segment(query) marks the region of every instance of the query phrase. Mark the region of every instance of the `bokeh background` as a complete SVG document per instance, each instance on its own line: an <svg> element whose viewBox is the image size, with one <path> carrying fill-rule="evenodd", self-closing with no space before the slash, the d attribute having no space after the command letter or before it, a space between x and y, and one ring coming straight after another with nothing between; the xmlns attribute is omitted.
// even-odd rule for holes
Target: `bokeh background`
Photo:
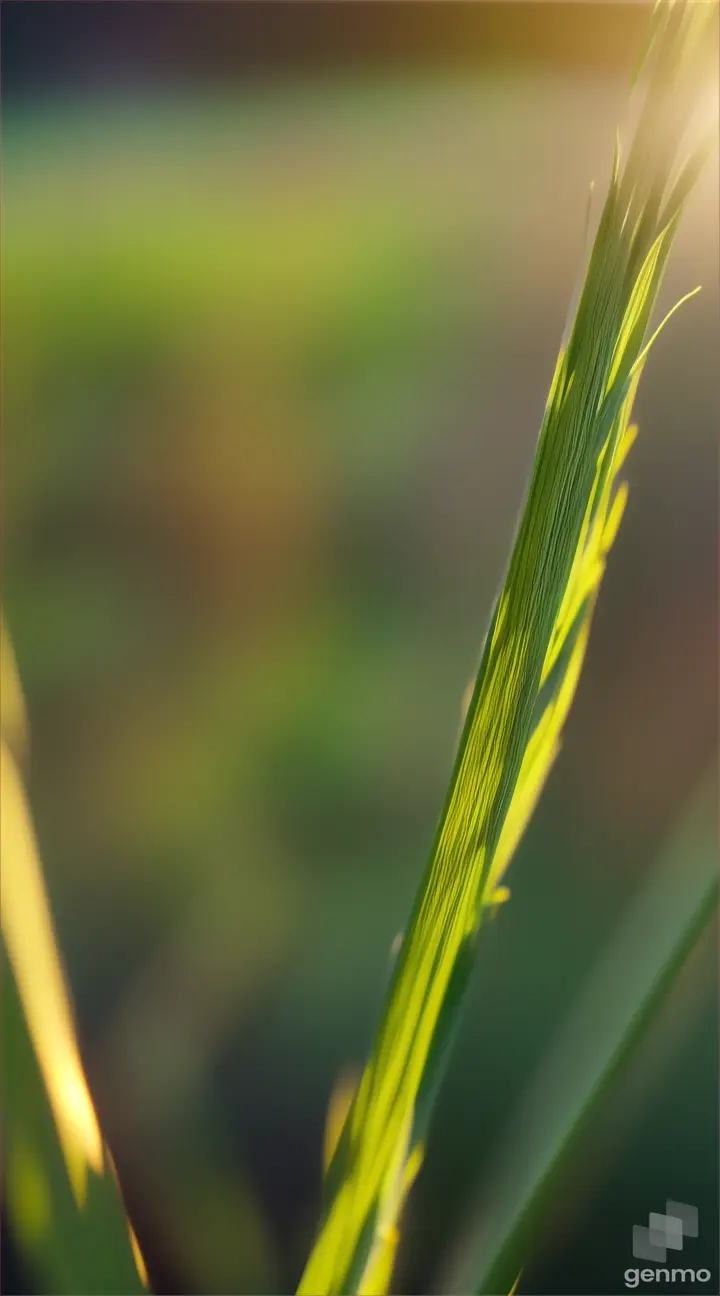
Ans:
<svg viewBox="0 0 720 1296"><path fill-rule="evenodd" d="M3 145L2 279L4 602L30 710L30 794L91 1083L157 1292L288 1292L299 1279L318 1214L322 1133L329 1093L339 1073L364 1059L388 971L390 947L408 912L443 798L466 688L508 552L581 256L589 182L602 195L648 11L632 5L12 4L2 7ZM430 1291L464 1211L511 1129L517 1101L716 748L718 195L716 157L691 204L664 287L664 305L699 282L704 288L657 341L636 406L641 435L629 461L630 503L599 603L589 657L559 764L509 877L513 899L487 932L459 1046L441 1099L427 1161L406 1219L396 1290ZM525 1273L523 1291L615 1293L630 1256L632 1227L670 1198L700 1204L705 1264L716 1262L717 1037L713 938L707 936L616 1099L605 1132L568 1170L555 1216ZM39 1290L9 1237L6 1252L16 1291Z"/></svg>

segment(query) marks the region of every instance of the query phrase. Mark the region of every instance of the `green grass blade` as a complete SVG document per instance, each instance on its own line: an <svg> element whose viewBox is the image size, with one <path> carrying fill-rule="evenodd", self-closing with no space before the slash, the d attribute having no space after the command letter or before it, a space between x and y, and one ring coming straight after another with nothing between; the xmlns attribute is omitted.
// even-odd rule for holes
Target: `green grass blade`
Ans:
<svg viewBox="0 0 720 1296"><path fill-rule="evenodd" d="M28 724L25 703L20 681L14 650L3 615L0 624L0 679L2 683L2 703L0 715L2 734L15 761L20 765L24 760L28 745Z"/></svg>
<svg viewBox="0 0 720 1296"><path fill-rule="evenodd" d="M682 142L698 94L699 29L707 25L691 4L674 3L655 33L644 106L624 168L618 163L600 221L567 347L558 363L508 571L493 614L435 841L394 971L376 1038L326 1176L324 1219L298 1291L304 1296L385 1290L401 1206L420 1163L429 1114L447 1059L470 972L484 909L496 903L505 825L514 814L523 827L557 749L560 728L576 685L604 559L609 519L597 511L612 506L605 488L613 482L622 447L627 443L632 399L643 362L648 331L681 208L667 221L661 201L682 165ZM575 590L584 574L589 586L570 629L566 624L570 588ZM564 658L547 681L543 669L561 632L567 641ZM544 757L538 769L530 758L534 738ZM552 733L544 745L535 736L543 723Z"/></svg>
<svg viewBox="0 0 720 1296"><path fill-rule="evenodd" d="M624 1060L638 1044L645 1029L687 959L717 905L718 885L715 831L717 812L717 770L713 768L700 786L637 899L608 944L607 952L515 1115L512 1136L492 1178L491 1196L475 1213L448 1273L442 1275L438 1291L495 1293L507 1290L529 1257L532 1236L542 1236L542 1212L550 1202L556 1174L608 1090Z"/></svg>
<svg viewBox="0 0 720 1296"><path fill-rule="evenodd" d="M145 1291L136 1264L121 1199L112 1173L90 1174L82 1209L75 1197L37 1061L28 1033L16 985L3 944L2 995L4 1178L4 1206L23 1265L37 1290L61 1296L138 1296Z"/></svg>
<svg viewBox="0 0 720 1296"><path fill-rule="evenodd" d="M126 1219L109 1152L104 1143L82 1066L65 975L57 948L43 874L18 761L27 744L27 718L14 652L3 620L0 728L0 788L3 1035L3 1109L5 1204L23 1257L48 1291L96 1296L100 1293L139 1293L144 1290L145 1268L137 1243Z"/></svg>

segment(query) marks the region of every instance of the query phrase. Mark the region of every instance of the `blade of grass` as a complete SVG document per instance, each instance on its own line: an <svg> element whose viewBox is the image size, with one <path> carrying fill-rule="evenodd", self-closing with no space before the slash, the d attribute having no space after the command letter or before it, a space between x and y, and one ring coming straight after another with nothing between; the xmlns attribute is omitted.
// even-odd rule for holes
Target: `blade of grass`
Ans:
<svg viewBox="0 0 720 1296"><path fill-rule="evenodd" d="M492 1185L487 1201L478 1204L449 1265L439 1279L438 1292L496 1293L505 1290L529 1259L533 1237L542 1236L542 1215L552 1199L555 1178L630 1053L634 1050L710 919L718 899L717 853L715 835L717 812L717 770L713 768L702 782L636 900L608 944L608 951L560 1032L555 1043L514 1116L511 1136L497 1169L488 1177Z"/></svg>
<svg viewBox="0 0 720 1296"><path fill-rule="evenodd" d="M684 185L665 198L681 159L683 141L698 95L699 59L708 30L708 13L680 0L667 1L657 19L644 103L624 168L618 153L566 349L561 351L547 404L531 478L507 574L493 614L433 848L394 970L375 1042L325 1177L325 1208L319 1234L299 1286L300 1296L387 1290L403 1202L419 1169L432 1102L446 1062L471 969L482 915L504 895L497 885L557 752L561 727L578 680L598 586L623 504L609 494L632 435L628 420L646 352L649 325L689 186Z"/></svg>
<svg viewBox="0 0 720 1296"><path fill-rule="evenodd" d="M5 1210L25 1268L39 1291L65 1296L128 1296L145 1291L137 1266L143 1264L127 1222L107 1152L105 1174L89 1174L84 1204L79 1206L71 1184L57 1131L28 1031L15 980L3 943L2 980L3 1106Z"/></svg>
<svg viewBox="0 0 720 1296"><path fill-rule="evenodd" d="M0 831L3 957L3 1098L7 1208L22 1248L54 1292L142 1292L146 1278L144 1263L125 1215L82 1066L65 975L59 955L34 832L16 756L26 741L25 707L13 650L3 621L0 693Z"/></svg>
<svg viewBox="0 0 720 1296"><path fill-rule="evenodd" d="M3 614L0 624L0 680L2 687L0 706L0 715L2 734L16 762L21 764L25 756L28 745L28 727L26 709L13 647Z"/></svg>

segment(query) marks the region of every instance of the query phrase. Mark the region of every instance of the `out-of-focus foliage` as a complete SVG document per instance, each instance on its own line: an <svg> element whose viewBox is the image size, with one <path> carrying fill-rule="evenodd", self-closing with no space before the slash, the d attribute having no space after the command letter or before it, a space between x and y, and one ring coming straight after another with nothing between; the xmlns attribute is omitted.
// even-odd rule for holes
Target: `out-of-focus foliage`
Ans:
<svg viewBox="0 0 720 1296"><path fill-rule="evenodd" d="M491 1200L480 1202L455 1249L453 1269L443 1274L442 1292L500 1291L525 1259L534 1239L541 1235L543 1215L547 1218L563 1164L605 1098L619 1068L639 1042L651 1016L669 992L717 908L718 886L715 832L717 816L717 768L710 769L666 844L651 876L609 942L608 949L557 1038L553 1040L539 1073L533 1076L517 1112L516 1127L493 1166Z"/></svg>

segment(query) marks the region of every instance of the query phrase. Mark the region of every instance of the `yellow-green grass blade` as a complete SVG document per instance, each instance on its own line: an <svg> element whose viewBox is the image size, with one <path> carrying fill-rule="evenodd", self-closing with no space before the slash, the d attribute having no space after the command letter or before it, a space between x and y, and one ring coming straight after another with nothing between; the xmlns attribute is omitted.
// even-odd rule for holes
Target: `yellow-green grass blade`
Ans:
<svg viewBox="0 0 720 1296"><path fill-rule="evenodd" d="M84 1203L80 1207L71 1184L45 1088L30 1039L15 980L3 945L2 988L4 1199L6 1215L21 1262L36 1290L55 1293L59 1296L128 1296L145 1291L136 1262L136 1253L115 1179L108 1163L104 1174L89 1173Z"/></svg>
<svg viewBox="0 0 720 1296"><path fill-rule="evenodd" d="M17 757L27 741L26 712L12 645L3 622L0 727L0 799L3 978L3 1107L5 1202L22 1254L48 1291L78 1293L143 1292L146 1270L135 1238L127 1222L108 1150L104 1143L80 1057L69 994L57 944L37 846Z"/></svg>
<svg viewBox="0 0 720 1296"><path fill-rule="evenodd" d="M717 768L710 769L664 848L640 894L607 944L607 951L516 1111L511 1134L491 1175L491 1195L473 1213L450 1266L440 1279L439 1291L494 1293L508 1289L519 1269L532 1259L532 1239L543 1236L543 1211L550 1205L558 1171L570 1156L627 1058L640 1042L644 1032L703 933L718 903L716 824L717 820Z"/></svg>
<svg viewBox="0 0 720 1296"><path fill-rule="evenodd" d="M658 21L643 109L624 168L618 155L568 342L559 360L543 420L532 474L505 581L496 603L433 848L392 977L372 1052L354 1097L326 1177L324 1217L298 1291L306 1296L367 1290L368 1281L390 1280L383 1258L394 1241L410 1169L419 1166L431 1105L447 1056L470 971L484 907L498 904L497 882L543 784L578 677L605 553L619 522L624 497L608 494L628 445L630 408L645 357L649 325L689 186L685 180L662 205L682 160L682 141L694 107L707 16L683 2Z"/></svg>
<svg viewBox="0 0 720 1296"><path fill-rule="evenodd" d="M14 650L3 614L0 624L0 679L2 686L2 697L0 709L2 736L15 760L19 765L23 761L28 745L28 724L24 696L22 690Z"/></svg>

